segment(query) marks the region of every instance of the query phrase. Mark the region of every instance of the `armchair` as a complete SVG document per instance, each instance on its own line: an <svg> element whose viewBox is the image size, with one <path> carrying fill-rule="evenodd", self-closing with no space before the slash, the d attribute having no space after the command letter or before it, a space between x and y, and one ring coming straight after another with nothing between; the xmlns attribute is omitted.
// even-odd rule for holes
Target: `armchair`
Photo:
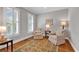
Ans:
<svg viewBox="0 0 79 59"><path fill-rule="evenodd" d="M41 30L39 29L37 29L34 33L34 39L43 39L43 34Z"/></svg>
<svg viewBox="0 0 79 59"><path fill-rule="evenodd" d="M61 33L63 32L56 32L56 34L55 35L51 35L50 33L49 37L49 41L50 41L55 45L60 45L65 43L65 39L63 34Z"/></svg>
<svg viewBox="0 0 79 59"><path fill-rule="evenodd" d="M71 35L69 30L68 29L64 29L62 32L66 40L67 39L71 39Z"/></svg>

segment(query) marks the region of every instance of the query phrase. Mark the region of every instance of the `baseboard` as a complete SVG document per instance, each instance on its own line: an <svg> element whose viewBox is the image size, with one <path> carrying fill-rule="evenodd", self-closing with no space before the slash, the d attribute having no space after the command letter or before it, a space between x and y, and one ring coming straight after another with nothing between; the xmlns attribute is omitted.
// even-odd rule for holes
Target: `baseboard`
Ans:
<svg viewBox="0 0 79 59"><path fill-rule="evenodd" d="M29 35L29 36L22 38L18 40L16 40L15 39L14 44L21 41L29 38L33 36L34 35Z"/></svg>
<svg viewBox="0 0 79 59"><path fill-rule="evenodd" d="M76 48L72 41L70 39L69 41L70 43L75 52L79 52Z"/></svg>

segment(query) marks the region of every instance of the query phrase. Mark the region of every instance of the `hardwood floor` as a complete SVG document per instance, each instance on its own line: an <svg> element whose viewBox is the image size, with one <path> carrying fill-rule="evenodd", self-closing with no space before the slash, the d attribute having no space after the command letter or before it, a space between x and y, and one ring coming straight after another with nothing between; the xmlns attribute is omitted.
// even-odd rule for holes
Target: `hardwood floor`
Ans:
<svg viewBox="0 0 79 59"><path fill-rule="evenodd" d="M68 40L66 40L66 43L62 45L58 46L58 52L74 52L74 51L70 44ZM13 50L15 50L26 43L29 42L29 39L33 39L34 38L31 38L24 40L14 44L13 46L14 46ZM0 51L6 51L6 48L2 48L4 49L0 49ZM9 46L9 50L10 52L10 48Z"/></svg>
<svg viewBox="0 0 79 59"><path fill-rule="evenodd" d="M75 52L68 40L66 40L65 44L59 46L58 50L60 51L58 52Z"/></svg>

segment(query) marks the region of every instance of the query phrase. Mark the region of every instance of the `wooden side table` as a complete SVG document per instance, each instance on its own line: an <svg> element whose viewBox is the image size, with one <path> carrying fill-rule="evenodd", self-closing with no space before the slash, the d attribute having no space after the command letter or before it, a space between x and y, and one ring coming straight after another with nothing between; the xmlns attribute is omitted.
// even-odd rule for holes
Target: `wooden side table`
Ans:
<svg viewBox="0 0 79 59"><path fill-rule="evenodd" d="M13 52L13 40L7 40L5 41L0 43L0 45L7 45L7 52L9 48L8 49L9 45L10 42L11 46L11 52Z"/></svg>

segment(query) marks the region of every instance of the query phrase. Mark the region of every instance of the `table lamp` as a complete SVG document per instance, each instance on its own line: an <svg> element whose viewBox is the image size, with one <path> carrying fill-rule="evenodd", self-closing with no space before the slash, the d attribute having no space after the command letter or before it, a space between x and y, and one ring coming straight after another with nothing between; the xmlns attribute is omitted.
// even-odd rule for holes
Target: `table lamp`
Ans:
<svg viewBox="0 0 79 59"><path fill-rule="evenodd" d="M50 26L49 24L46 24L46 30L49 30Z"/></svg>
<svg viewBox="0 0 79 59"><path fill-rule="evenodd" d="M4 34L6 31L6 27L4 26L0 26L0 41L6 40L5 39L5 35Z"/></svg>
<svg viewBox="0 0 79 59"><path fill-rule="evenodd" d="M61 21L62 30L63 29L64 29L66 25L66 21Z"/></svg>

